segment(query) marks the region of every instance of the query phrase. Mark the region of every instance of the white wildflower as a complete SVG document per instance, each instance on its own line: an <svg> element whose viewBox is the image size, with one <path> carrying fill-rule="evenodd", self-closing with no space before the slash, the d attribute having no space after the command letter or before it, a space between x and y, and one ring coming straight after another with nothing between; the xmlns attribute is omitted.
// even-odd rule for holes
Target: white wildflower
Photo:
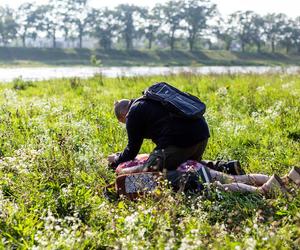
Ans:
<svg viewBox="0 0 300 250"><path fill-rule="evenodd" d="M138 234L139 238L143 238L145 233L147 232L147 229L146 228L142 228L138 230Z"/></svg>
<svg viewBox="0 0 300 250"><path fill-rule="evenodd" d="M245 249L248 250L254 250L256 246L256 242L257 244L256 240L250 237L250 238L247 239L245 243L246 247Z"/></svg>
<svg viewBox="0 0 300 250"><path fill-rule="evenodd" d="M256 88L257 92L264 92L265 91L265 87L264 86L260 86Z"/></svg>
<svg viewBox="0 0 300 250"><path fill-rule="evenodd" d="M51 211L49 209L46 217L41 218L44 222L44 228L47 232L47 234L44 233L44 231L38 231L35 236L35 240L38 244L33 247L33 249L37 249L54 248L52 249L62 248L62 246L66 246L72 248L76 242L80 242L81 238L78 237L78 232L80 233L81 220L78 218L78 214L74 214L74 216L67 216L63 219L59 218L55 218ZM85 237L94 235L89 231Z"/></svg>
<svg viewBox="0 0 300 250"><path fill-rule="evenodd" d="M260 113L254 111L254 112L251 113L251 117L256 118L260 116Z"/></svg>
<svg viewBox="0 0 300 250"><path fill-rule="evenodd" d="M228 92L226 87L222 87L218 89L216 93L218 96L226 96Z"/></svg>
<svg viewBox="0 0 300 250"><path fill-rule="evenodd" d="M189 232L191 232L191 234L198 234L199 233L199 229L193 229Z"/></svg>
<svg viewBox="0 0 300 250"><path fill-rule="evenodd" d="M132 228L135 224L138 218L138 213L136 212L132 213L134 214L125 217L125 227L130 228Z"/></svg>
<svg viewBox="0 0 300 250"><path fill-rule="evenodd" d="M292 88L294 83L296 82L292 81L287 83L286 83L282 85L282 89L291 89Z"/></svg>
<svg viewBox="0 0 300 250"><path fill-rule="evenodd" d="M3 92L4 98L6 102L7 105L8 103L8 105L17 103L18 99L18 97L17 92L11 89L5 89Z"/></svg>
<svg viewBox="0 0 300 250"><path fill-rule="evenodd" d="M237 124L234 128L234 134L236 135L242 131L244 131L247 127L244 125Z"/></svg>

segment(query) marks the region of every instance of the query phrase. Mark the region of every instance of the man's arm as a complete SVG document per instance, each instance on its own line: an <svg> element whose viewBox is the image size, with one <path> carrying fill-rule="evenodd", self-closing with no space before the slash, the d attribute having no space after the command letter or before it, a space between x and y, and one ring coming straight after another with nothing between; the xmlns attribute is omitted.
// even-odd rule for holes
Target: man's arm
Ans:
<svg viewBox="0 0 300 250"><path fill-rule="evenodd" d="M132 160L135 158L139 151L143 142L144 137L143 136L143 132L144 125L142 124L142 120L137 109L135 112L131 112L127 118L126 123L126 127L128 138L128 143L126 147L123 152L119 155L115 157L115 161L111 164L113 168L117 166L121 163L127 161Z"/></svg>

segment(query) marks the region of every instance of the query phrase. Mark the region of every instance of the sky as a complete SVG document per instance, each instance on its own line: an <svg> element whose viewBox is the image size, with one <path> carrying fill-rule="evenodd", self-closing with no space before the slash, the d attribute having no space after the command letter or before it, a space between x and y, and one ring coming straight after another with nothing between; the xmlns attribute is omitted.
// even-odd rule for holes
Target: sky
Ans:
<svg viewBox="0 0 300 250"><path fill-rule="evenodd" d="M263 15L269 13L284 13L291 17L295 17L300 16L300 0L211 0L211 2L216 3L221 14L227 15L236 11L241 10L250 10L254 11L259 14ZM162 3L168 1L166 0L109 0L108 1L102 0L89 0L89 5L95 7L102 7L106 6L110 8L117 6L119 4L126 3L144 6L153 6L157 3ZM39 4L43 4L48 2L48 0L0 0L0 6L7 5L14 8L25 2L35 2Z"/></svg>

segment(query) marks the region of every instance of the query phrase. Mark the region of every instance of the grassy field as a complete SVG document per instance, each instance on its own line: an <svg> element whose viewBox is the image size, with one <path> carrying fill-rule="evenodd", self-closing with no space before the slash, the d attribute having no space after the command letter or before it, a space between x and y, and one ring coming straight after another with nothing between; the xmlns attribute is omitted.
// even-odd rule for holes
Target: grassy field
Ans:
<svg viewBox="0 0 300 250"><path fill-rule="evenodd" d="M144 50L132 50L128 51L124 50L111 50L107 51L103 50L75 49L61 49L39 48L8 48L0 47L0 67L11 66L55 66L78 65L91 65L91 57L93 56L100 60L103 66L189 66L212 65L222 65L226 66L241 65L300 65L300 55L294 54L289 55L278 53L251 53L233 52L218 50L204 50L191 52L185 51L153 50L154 51Z"/></svg>
<svg viewBox="0 0 300 250"><path fill-rule="evenodd" d="M114 119L112 107L114 100L121 98L131 98L139 96L142 90L154 82L163 80L200 97L207 105L206 118L210 126L211 136L204 159L239 159L247 173L284 174L294 165L300 165L300 79L299 75L254 75L215 75L199 76L183 73L178 75L147 77L137 77L108 79L99 75L87 80L68 79L39 82L26 82L19 80L9 84L0 84L0 249L180 249L300 249L300 191L292 190L294 198L289 200L283 197L275 199L266 199L257 194L233 194L212 192L210 198L205 199L200 195L173 194L168 188L161 193L160 198L149 198L134 202L123 199L116 201L107 201L100 189L114 179L114 174L107 166L106 156L112 152L121 151L127 143L125 128ZM154 146L150 141L145 141L141 152L150 152Z"/></svg>

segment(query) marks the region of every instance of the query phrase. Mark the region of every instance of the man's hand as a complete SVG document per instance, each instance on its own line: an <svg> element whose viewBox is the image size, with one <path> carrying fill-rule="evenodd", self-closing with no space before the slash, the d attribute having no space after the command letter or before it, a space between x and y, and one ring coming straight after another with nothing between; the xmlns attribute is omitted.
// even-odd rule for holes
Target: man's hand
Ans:
<svg viewBox="0 0 300 250"><path fill-rule="evenodd" d="M115 153L117 154L112 154L108 156L107 161L108 159L108 166L113 169L115 170L117 167L116 163L118 160L120 153Z"/></svg>
<svg viewBox="0 0 300 250"><path fill-rule="evenodd" d="M109 155L107 159L109 163L111 163L115 162L116 154L112 154L110 155Z"/></svg>

